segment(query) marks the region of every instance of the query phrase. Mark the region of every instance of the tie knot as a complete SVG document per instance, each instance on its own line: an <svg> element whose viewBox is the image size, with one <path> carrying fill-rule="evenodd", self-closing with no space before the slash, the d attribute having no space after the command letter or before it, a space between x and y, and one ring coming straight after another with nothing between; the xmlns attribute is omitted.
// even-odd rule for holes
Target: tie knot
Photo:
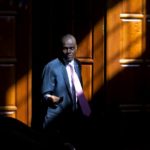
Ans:
<svg viewBox="0 0 150 150"><path fill-rule="evenodd" d="M72 67L73 67L73 64L71 63L67 64Z"/></svg>
<svg viewBox="0 0 150 150"><path fill-rule="evenodd" d="M68 64L68 66L71 68L72 72L74 68L73 64Z"/></svg>

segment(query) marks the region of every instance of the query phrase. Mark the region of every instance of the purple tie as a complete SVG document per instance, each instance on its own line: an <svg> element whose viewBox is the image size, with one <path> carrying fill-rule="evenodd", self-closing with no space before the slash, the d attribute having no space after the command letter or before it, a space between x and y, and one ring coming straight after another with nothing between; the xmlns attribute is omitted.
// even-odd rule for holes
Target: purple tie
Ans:
<svg viewBox="0 0 150 150"><path fill-rule="evenodd" d="M75 89L77 97L79 101L80 106L82 111L85 116L90 116L91 112L91 109L88 103L88 101L87 101L82 88L80 81L77 74L74 69L72 65L70 64L69 63L71 74L71 75Z"/></svg>

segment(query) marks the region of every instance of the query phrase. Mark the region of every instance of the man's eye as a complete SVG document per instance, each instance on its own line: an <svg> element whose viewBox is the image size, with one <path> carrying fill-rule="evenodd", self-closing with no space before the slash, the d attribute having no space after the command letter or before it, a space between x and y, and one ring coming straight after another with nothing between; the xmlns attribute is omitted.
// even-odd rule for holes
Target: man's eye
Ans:
<svg viewBox="0 0 150 150"><path fill-rule="evenodd" d="M65 47L62 49L67 50L72 50L72 51L76 48L72 47Z"/></svg>
<svg viewBox="0 0 150 150"><path fill-rule="evenodd" d="M74 50L74 47L70 47L71 50Z"/></svg>

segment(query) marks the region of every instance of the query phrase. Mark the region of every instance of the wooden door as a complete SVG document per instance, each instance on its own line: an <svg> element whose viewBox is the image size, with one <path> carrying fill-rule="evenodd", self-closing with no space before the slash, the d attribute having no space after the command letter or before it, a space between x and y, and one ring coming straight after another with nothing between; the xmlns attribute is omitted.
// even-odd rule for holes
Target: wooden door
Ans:
<svg viewBox="0 0 150 150"><path fill-rule="evenodd" d="M104 13L105 3L104 1L90 0L72 0L58 1L56 0L48 1L44 3L39 0L40 17L37 18L34 22L38 28L34 28L34 35L40 34L40 38L34 36L36 40L36 53L33 53L33 100L34 98L33 107L33 126L36 128L40 121L40 84L41 72L44 65L49 61L57 56L57 46L60 38L63 34L70 33L74 34L77 39L78 47L77 54L77 58L81 61L82 65L83 86L84 88L85 94L88 100L91 104L94 112L101 109L103 105L98 105L102 103L103 99L101 98L103 94L104 74Z"/></svg>
<svg viewBox="0 0 150 150"><path fill-rule="evenodd" d="M31 38L31 1L19 1L11 0L3 1L5 0L0 0L0 115L12 117L17 119L25 123L25 124L30 125L31 121Z"/></svg>
<svg viewBox="0 0 150 150"><path fill-rule="evenodd" d="M107 37L106 44L106 70L107 92L107 96L106 103L114 108L115 107L122 112L134 112L145 111L143 112L149 111L150 101L149 102L150 96L149 92L150 88L150 77L149 79L150 71L150 63L149 41L149 8L148 10L149 5L149 1L143 0L126 0L118 1L108 0L107 5L107 18L106 31L107 29L106 36Z"/></svg>

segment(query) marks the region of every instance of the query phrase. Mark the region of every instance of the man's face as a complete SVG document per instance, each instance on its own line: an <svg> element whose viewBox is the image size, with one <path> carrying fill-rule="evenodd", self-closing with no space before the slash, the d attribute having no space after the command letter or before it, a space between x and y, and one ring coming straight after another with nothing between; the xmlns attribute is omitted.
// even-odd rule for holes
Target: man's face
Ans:
<svg viewBox="0 0 150 150"><path fill-rule="evenodd" d="M75 54L77 47L76 43L73 39L69 38L70 39L67 39L64 41L62 47L63 45L62 50L63 56L67 62L69 62L73 60L75 56Z"/></svg>

